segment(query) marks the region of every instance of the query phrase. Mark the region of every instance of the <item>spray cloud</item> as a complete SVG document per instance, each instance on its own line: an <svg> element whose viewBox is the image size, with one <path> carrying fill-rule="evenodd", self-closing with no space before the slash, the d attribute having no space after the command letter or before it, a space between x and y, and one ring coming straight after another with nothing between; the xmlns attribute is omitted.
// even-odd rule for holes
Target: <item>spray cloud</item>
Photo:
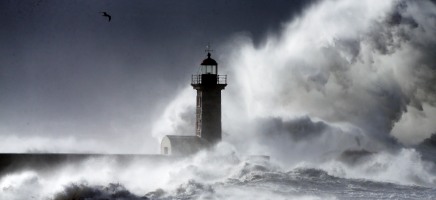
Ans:
<svg viewBox="0 0 436 200"><path fill-rule="evenodd" d="M244 35L237 35L221 48L229 50L218 58L220 65L225 67L224 72L229 74L229 87L223 93L223 125L225 139L253 153L271 153L271 143L267 140L274 140L275 135L291 135L288 141L294 142L303 137L311 144L322 144L319 150L326 152L356 148L379 148L398 141L407 145L419 142L436 132L436 127L432 122L436 120L436 67L433 53L436 42L434 35L436 31L436 6L430 1L385 1L375 3L369 0L356 2L346 1L323 1L313 5L300 16L283 25L282 31L277 35L271 35L258 45L253 44L250 38ZM193 104L194 100L186 100L189 90L184 90L181 96L173 101ZM164 133L155 128L152 133L159 138L168 132L179 133L175 128ZM180 116L187 110L172 110L165 116ZM160 122L167 120L164 115ZM251 147L247 142L256 143Z"/></svg>

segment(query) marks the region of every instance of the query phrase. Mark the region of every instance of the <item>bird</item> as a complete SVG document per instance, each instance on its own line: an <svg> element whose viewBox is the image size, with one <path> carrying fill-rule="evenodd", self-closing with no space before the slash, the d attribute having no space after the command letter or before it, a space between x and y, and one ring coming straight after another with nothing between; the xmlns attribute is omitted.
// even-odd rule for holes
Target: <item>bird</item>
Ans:
<svg viewBox="0 0 436 200"><path fill-rule="evenodd" d="M108 18L108 22L112 21L111 20L111 17L107 12L103 11L104 12L99 12L103 14L101 15Z"/></svg>

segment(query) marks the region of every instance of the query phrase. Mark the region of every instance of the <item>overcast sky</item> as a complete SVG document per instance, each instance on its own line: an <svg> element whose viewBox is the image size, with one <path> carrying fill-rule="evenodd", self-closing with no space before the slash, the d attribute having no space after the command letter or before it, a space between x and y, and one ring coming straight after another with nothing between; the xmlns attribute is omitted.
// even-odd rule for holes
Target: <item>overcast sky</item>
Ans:
<svg viewBox="0 0 436 200"><path fill-rule="evenodd" d="M3 147L1 151L36 151L51 150L50 144L66 140L70 141L69 146L58 151L70 151L75 142L84 143L91 141L89 145L102 145L96 151L121 152L130 152L135 153L137 149L148 151L157 147L157 141L150 136L150 125L181 88L189 84L191 74L196 71L200 62L205 56L204 48L210 42L214 50L214 55L219 58L221 46L237 34L249 35L256 43L261 43L263 38L280 30L283 24L302 11L310 1L298 0L278 0L274 1L260 0L235 1L229 0L183 0L128 0L2 0L0 4L0 137L2 141L26 141L30 140L45 141L39 145L49 145L44 148L34 144L14 148L12 143L9 148ZM107 11L112 17L110 23L98 12ZM110 149L115 144L120 144L118 148Z"/></svg>

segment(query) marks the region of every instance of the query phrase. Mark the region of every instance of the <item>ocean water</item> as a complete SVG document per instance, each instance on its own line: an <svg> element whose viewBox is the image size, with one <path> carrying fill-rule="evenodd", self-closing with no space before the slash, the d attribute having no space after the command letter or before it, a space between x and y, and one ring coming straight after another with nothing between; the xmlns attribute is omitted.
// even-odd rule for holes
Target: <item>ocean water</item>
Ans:
<svg viewBox="0 0 436 200"><path fill-rule="evenodd" d="M37 170L27 169L9 173L0 177L0 200L50 199L58 200L75 199L134 199L272 199L436 199L436 176L434 172L434 163L422 160L420 153L413 149L402 149L396 152L369 153L356 151L339 154L335 159L317 162L300 160L293 167L282 164L273 157L269 160L262 157L245 156L239 155L225 145L221 145L212 151L202 152L194 156L162 162L156 162L144 160L125 160L121 161L110 157L92 158L83 161L67 163L56 167Z"/></svg>

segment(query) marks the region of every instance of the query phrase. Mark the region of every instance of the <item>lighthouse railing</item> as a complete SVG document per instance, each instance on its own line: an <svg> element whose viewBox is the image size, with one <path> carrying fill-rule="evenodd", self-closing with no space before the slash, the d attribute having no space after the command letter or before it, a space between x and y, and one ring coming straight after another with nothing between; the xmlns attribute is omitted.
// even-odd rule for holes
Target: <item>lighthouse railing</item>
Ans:
<svg viewBox="0 0 436 200"><path fill-rule="evenodd" d="M202 76L201 74L199 75L192 75L191 82L192 85L195 85L202 84ZM227 75L217 75L217 84L227 84Z"/></svg>
<svg viewBox="0 0 436 200"><path fill-rule="evenodd" d="M217 84L227 84L227 75L218 75L217 80Z"/></svg>
<svg viewBox="0 0 436 200"><path fill-rule="evenodd" d="M191 84L195 85L200 84L201 84L201 75L192 75L191 82Z"/></svg>

